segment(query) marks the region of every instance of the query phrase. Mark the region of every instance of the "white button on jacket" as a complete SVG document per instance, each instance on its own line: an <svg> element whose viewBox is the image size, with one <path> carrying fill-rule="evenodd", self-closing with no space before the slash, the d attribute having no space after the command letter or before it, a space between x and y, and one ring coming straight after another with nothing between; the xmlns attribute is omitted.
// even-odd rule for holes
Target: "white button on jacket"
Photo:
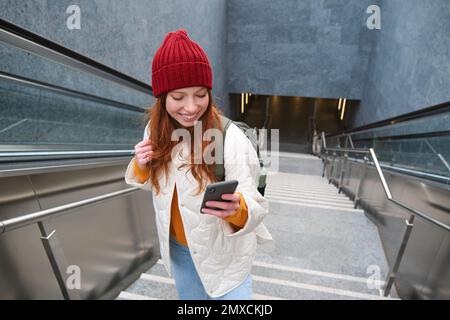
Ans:
<svg viewBox="0 0 450 320"><path fill-rule="evenodd" d="M174 188L176 183L186 239L191 253L196 253L191 255L197 271L207 293L213 297L222 296L240 285L246 278L250 272L258 243L272 240L272 237L262 222L263 218L268 214L269 208L268 202L257 190L258 180L260 167L257 155L250 141L245 135L235 124L231 124L228 129L224 146L225 180L235 180L239 182L236 191L242 194L248 208L248 218L246 224L239 230L235 232L230 224L222 219L211 215L199 213L204 191L197 196L197 182L192 175L187 166L178 170L179 165L189 161L187 145L181 142L182 153L186 158L176 157L172 159L166 183L166 176L161 176L158 180L162 191L158 196L148 180L141 185L134 174L132 160L129 164L125 174L126 183L152 192L162 260L167 271L171 275L169 247L169 234L172 198ZM147 139L147 127L143 138Z"/></svg>

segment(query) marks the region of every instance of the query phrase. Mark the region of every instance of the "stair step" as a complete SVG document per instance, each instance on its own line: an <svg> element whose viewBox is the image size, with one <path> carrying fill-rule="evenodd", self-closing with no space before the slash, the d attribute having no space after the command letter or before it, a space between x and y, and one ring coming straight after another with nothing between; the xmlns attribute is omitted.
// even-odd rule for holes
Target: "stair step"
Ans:
<svg viewBox="0 0 450 320"><path fill-rule="evenodd" d="M327 206L325 209L320 206L308 206L304 205L279 203L270 199L270 213L266 218L279 216L286 217L302 218L310 224L339 224L343 226L348 224L353 225L357 225L363 230L362 228L371 228L372 232L376 232L376 228L370 220L366 216L361 209L354 209L352 210L342 209ZM267 228L271 229L272 227L269 223ZM328 209L332 208L332 210Z"/></svg>
<svg viewBox="0 0 450 320"><path fill-rule="evenodd" d="M284 265L276 264L260 261L255 261L252 273L255 294L254 299L310 299L322 298L327 299L382 299L377 289L369 289L367 286L367 278L361 277L313 270ZM167 273L160 260L154 266L141 276L141 279L150 282L152 287L154 282L165 285L170 285L174 286L174 280L168 277ZM381 287L384 283L382 280L375 283ZM273 292L279 292L280 294L273 294Z"/></svg>
<svg viewBox="0 0 450 320"><path fill-rule="evenodd" d="M254 265L252 269L252 275L260 277L278 280L281 285L286 281L294 283L298 283L302 285L320 288L326 288L328 289L318 290L321 292L330 293L334 290L341 291L349 291L364 294L373 295L377 296L380 292L375 288L382 288L383 281L379 281L376 283L377 287L374 286L368 287L367 283L367 279L343 275L328 273L312 270L305 269L301 272L275 269L270 269ZM269 282L270 283L278 283L276 282Z"/></svg>
<svg viewBox="0 0 450 320"><path fill-rule="evenodd" d="M126 291L122 291L116 299L117 300L161 300L159 299L148 296L132 293Z"/></svg>
<svg viewBox="0 0 450 320"><path fill-rule="evenodd" d="M298 190L293 191L291 190L287 190L279 188L275 188L271 187L272 188L266 188L265 193L266 194L275 194L295 196L302 197L310 197L320 199L324 199L332 201L338 201L347 203L351 201L349 198L343 195L340 195L336 193L331 194L315 193L306 191Z"/></svg>
<svg viewBox="0 0 450 320"><path fill-rule="evenodd" d="M259 253L278 257L289 256L293 256L301 261L297 266L314 270L318 270L335 273L340 273L352 275L364 276L368 268L372 266L378 266L380 270L380 278L384 279L388 271L387 266L381 262L385 257L380 243L376 242L378 235L374 232L363 233L353 234L351 230L343 236L333 235L327 234L328 229L324 228L322 230L318 227L314 229L303 232L293 232L284 227L277 228L273 227L269 229L275 242L258 247Z"/></svg>
<svg viewBox="0 0 450 320"><path fill-rule="evenodd" d="M339 299L344 298L377 300L388 299L376 294L371 294L359 292L351 290L346 290L323 286L282 279L256 275L252 275L254 290L259 297L266 296L275 299L283 299L283 296L286 296L286 292L291 292L287 299L311 298L309 291L313 291L313 295L317 296L318 293L323 294L327 297L320 297L322 298ZM175 291L174 280L170 278L145 273L141 275L140 280L144 280L152 283L152 287L154 283L161 284L172 285ZM281 296L277 294L276 296L265 294L268 293L272 293L274 292L281 293ZM296 289L295 293L290 289ZM302 292L305 290L309 292Z"/></svg>
<svg viewBox="0 0 450 320"><path fill-rule="evenodd" d="M275 203L288 205L295 206L299 206L312 207L325 209L334 210L338 210L351 212L358 213L363 213L363 210L359 209L335 207L333 204L327 205L308 203L307 203L296 201L280 199L272 198L268 197L268 200L270 200L270 203Z"/></svg>
<svg viewBox="0 0 450 320"><path fill-rule="evenodd" d="M301 177L291 177L284 175L280 175L280 173L275 173L277 174L269 175L270 184L288 188L293 187L302 187L306 189L318 190L325 189L329 190L333 190L333 185L329 183L327 179L319 177L317 179L311 180L305 179L304 176L298 175Z"/></svg>
<svg viewBox="0 0 450 320"><path fill-rule="evenodd" d="M282 271L286 271L291 273L304 274L323 277L328 278L343 280L351 282L366 283L368 278L358 276L354 276L342 274L327 272L320 271L302 268L297 267L293 266L270 263L262 261L255 261L253 264L254 267L258 267L275 270L275 272ZM384 285L384 281L378 281L377 284L380 285Z"/></svg>
<svg viewBox="0 0 450 320"><path fill-rule="evenodd" d="M337 289L335 288L292 281L275 278L259 276L253 276L253 287L255 291L262 292L268 292L277 296L286 298L292 300L316 299L325 300L337 300L335 299L344 300L350 299L379 300L391 299L389 298L385 298L377 294L368 294L350 290Z"/></svg>
<svg viewBox="0 0 450 320"><path fill-rule="evenodd" d="M309 197L320 198L318 197L323 198L331 201L334 200L338 200L350 202L351 201L347 196L338 194L337 192L335 193L320 193L302 190L288 190L280 188L268 187L266 187L265 194L271 194L271 193L284 195L299 196Z"/></svg>
<svg viewBox="0 0 450 320"><path fill-rule="evenodd" d="M352 202L348 201L345 203L340 202L323 200L317 199L318 200L312 199L303 198L292 196L286 195L286 196L269 193L265 196L269 201L271 200L275 200L288 201L300 204L309 204L327 206L331 206L335 208L350 209L354 209L353 204Z"/></svg>
<svg viewBox="0 0 450 320"><path fill-rule="evenodd" d="M126 290L126 292L142 296L152 297L153 299L170 300L178 300L178 295L175 288L171 278L161 276L149 275L145 273L129 287Z"/></svg>
<svg viewBox="0 0 450 320"><path fill-rule="evenodd" d="M288 265L283 265L275 263L257 260L253 264L253 268L265 269L280 273L281 272L287 272L289 276L289 274L303 274L312 276L343 280L352 283L362 283L366 284L368 278L361 276L356 276L330 272L321 271L304 268ZM164 267L161 259L159 259L155 265L144 273L149 274L161 277L168 277L167 272ZM384 285L384 281L378 281L376 284L381 286ZM257 272L251 272L258 275L265 275Z"/></svg>
<svg viewBox="0 0 450 320"><path fill-rule="evenodd" d="M144 273L133 285L119 295L118 299L125 300L155 300L162 299L177 300L178 296L175 287L174 280L166 276L162 276ZM253 293L253 299L258 300L283 300L283 298L273 296L269 294L265 294Z"/></svg>

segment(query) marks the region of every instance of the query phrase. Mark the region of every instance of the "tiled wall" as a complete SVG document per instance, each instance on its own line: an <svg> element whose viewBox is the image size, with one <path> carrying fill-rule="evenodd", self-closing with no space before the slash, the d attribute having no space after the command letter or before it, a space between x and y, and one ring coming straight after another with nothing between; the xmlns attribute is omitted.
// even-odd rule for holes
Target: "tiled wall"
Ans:
<svg viewBox="0 0 450 320"><path fill-rule="evenodd" d="M360 126L414 111L430 106L450 101L450 2L446 0L382 0L380 4L381 12L381 29L376 31L377 35L365 81L365 88L358 113L355 118L353 126Z"/></svg>
<svg viewBox="0 0 450 320"><path fill-rule="evenodd" d="M0 5L0 17L8 20L144 82L150 84L151 80L151 63L155 52L168 32L181 28L186 29L193 40L199 43L207 53L213 68L214 86L213 92L218 104L224 111L228 112L227 76L225 60L226 50L226 0L200 0L195 2L182 0L134 0L130 1L114 0L80 0L75 2L70 0L49 1L43 0L1 0ZM139 106L150 106L154 100L145 95L77 71L69 69L33 55L27 54L18 49L0 44L0 70L43 81ZM21 98L17 94L3 95L1 102L3 106L9 105L9 115L4 107L0 117L17 116L20 107L32 105L43 112L47 112L45 105L39 105L40 95L36 91L31 99L24 99L24 103L20 102ZM69 16L65 11L71 4L77 4L81 10L81 30L69 30L66 25L66 21ZM129 129L129 120L114 122L118 129ZM66 101L60 110L70 108L70 103ZM14 136L21 135L24 130L15 130ZM141 138L142 129L138 129L140 134L130 140ZM93 120L85 113L86 120ZM78 108L77 103L73 102L74 108Z"/></svg>
<svg viewBox="0 0 450 320"><path fill-rule="evenodd" d="M214 78L214 94L220 107L228 114L228 93L251 92L261 94L331 98L361 99L361 103L352 125L359 126L423 108L449 100L450 74L450 6L448 0L286 0L280 1L258 0L202 0L196 1L174 0L136 0L130 1L108 0L81 0L77 2L81 9L81 30L68 30L66 9L74 1L4 0L0 2L0 16L38 33L145 82L150 83L150 72L153 55L166 33L182 27L188 30L192 38L205 48L213 66ZM0 45L0 69L137 105L148 105L152 102L144 95L130 94L128 90L54 64L12 48ZM370 30L366 27L367 7L377 3L381 8L381 30Z"/></svg>
<svg viewBox="0 0 450 320"><path fill-rule="evenodd" d="M263 0L229 0L228 5L228 64L229 76L228 80L230 92L254 92L260 94L332 98L345 97L351 99L361 99L372 39L376 35L366 27L366 21L369 16L366 12L367 7L377 1L363 0L285 0L281 1Z"/></svg>

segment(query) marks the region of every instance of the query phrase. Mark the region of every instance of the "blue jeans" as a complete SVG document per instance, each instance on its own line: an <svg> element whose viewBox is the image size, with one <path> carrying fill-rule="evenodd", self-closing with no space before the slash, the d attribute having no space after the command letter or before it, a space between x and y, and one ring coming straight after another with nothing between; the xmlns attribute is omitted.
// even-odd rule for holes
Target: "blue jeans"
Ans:
<svg viewBox="0 0 450 320"><path fill-rule="evenodd" d="M236 288L222 296L213 298L207 294L202 284L191 257L189 248L180 244L173 239L170 239L170 256L172 273L175 280L176 287L180 300L252 300L252 280L250 275L245 279L243 283Z"/></svg>

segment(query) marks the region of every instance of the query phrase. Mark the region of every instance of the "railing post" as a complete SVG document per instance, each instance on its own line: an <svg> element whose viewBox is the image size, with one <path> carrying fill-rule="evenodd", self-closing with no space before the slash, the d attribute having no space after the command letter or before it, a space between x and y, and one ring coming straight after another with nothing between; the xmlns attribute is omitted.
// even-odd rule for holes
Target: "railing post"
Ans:
<svg viewBox="0 0 450 320"><path fill-rule="evenodd" d="M321 137L322 151L325 155L323 171L322 176L323 179L325 177L325 173L327 168L328 160L328 153L327 149L326 142L325 132L323 130L321 133Z"/></svg>
<svg viewBox="0 0 450 320"><path fill-rule="evenodd" d="M354 149L354 144L350 133L348 136L348 138L352 149Z"/></svg>
<svg viewBox="0 0 450 320"><path fill-rule="evenodd" d="M354 208L356 209L358 204L360 191L362 184L363 179L364 179L366 173L367 167L368 158L365 156L363 157L364 161L363 167L361 170L359 180L357 186L355 190L354 199Z"/></svg>
<svg viewBox="0 0 450 320"><path fill-rule="evenodd" d="M67 282L68 276L67 272L68 264L62 248L56 236L56 231L48 222L44 222L40 221L38 224L41 234L41 240L48 258L54 274L61 291L65 300L80 300L80 296L77 289L67 289Z"/></svg>
<svg viewBox="0 0 450 320"><path fill-rule="evenodd" d="M333 158L333 159L330 169L329 176L328 174L329 182L328 181L329 185L332 181L334 170L336 155L336 154L334 151L332 156Z"/></svg>
<svg viewBox="0 0 450 320"><path fill-rule="evenodd" d="M414 226L415 215L417 215L423 219L432 223L450 232L450 226L409 207L402 203L393 199L390 189L376 154L373 148L369 148L368 152L373 161L377 173L379 177L386 196L388 200L412 213L409 218L409 220L405 220L406 224L406 228L403 233L400 245L397 250L392 267L390 268L388 276L385 282L385 286L383 290L383 296L388 297L393 286L409 240L411 234ZM359 201L362 183L365 177L369 159L371 159L367 156L363 156L364 162L355 192L354 203L355 209ZM348 152L363 152L359 149L351 150L346 149L337 151L344 151L344 158L343 165L341 168L341 174L339 178L339 190L342 190L343 181L343 177L345 170L345 166L348 159ZM326 150L328 160L328 151L332 151L333 163L327 167L330 167L329 180L329 184L333 179L337 154L335 148L331 148ZM324 166L323 176L324 176L326 163ZM349 141L354 147L350 137Z"/></svg>
<svg viewBox="0 0 450 320"><path fill-rule="evenodd" d="M403 234L402 240L400 245L396 254L395 260L389 273L384 290L383 294L386 298L388 296L395 281L400 265L413 228L415 216L411 213L409 220L405 220L406 224L406 228Z"/></svg>
<svg viewBox="0 0 450 320"><path fill-rule="evenodd" d="M325 157L323 158L324 162L323 167L322 178L324 178L327 164L328 160L328 154L325 153Z"/></svg>
<svg viewBox="0 0 450 320"><path fill-rule="evenodd" d="M343 183L343 179L345 172L345 168L348 156L348 155L346 152L344 155L344 159L342 164L339 178L338 193L340 194L342 190Z"/></svg>
<svg viewBox="0 0 450 320"><path fill-rule="evenodd" d="M326 141L326 137L324 132L323 130L321 134L322 136L322 141L323 149L326 150L327 148Z"/></svg>
<svg viewBox="0 0 450 320"><path fill-rule="evenodd" d="M375 152L373 148L369 148L369 151L373 161L379 177L381 181L382 185L386 195L389 200L392 200L392 195L390 191L390 189L387 183L383 173L377 157Z"/></svg>
<svg viewBox="0 0 450 320"><path fill-rule="evenodd" d="M50 263L52 269L65 300L74 299L80 299L79 288L68 288L68 280L72 275L67 274L69 266L63 250L57 238L55 229L47 219L63 214L78 208L99 203L140 190L139 186L117 191L83 200L51 208L9 219L0 221L0 234L37 223L41 234L41 240Z"/></svg>

